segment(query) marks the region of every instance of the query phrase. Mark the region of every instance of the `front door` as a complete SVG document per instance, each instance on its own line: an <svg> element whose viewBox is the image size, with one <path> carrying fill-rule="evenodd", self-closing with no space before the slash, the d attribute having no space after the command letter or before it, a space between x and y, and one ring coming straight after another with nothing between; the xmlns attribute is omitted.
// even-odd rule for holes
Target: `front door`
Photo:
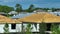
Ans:
<svg viewBox="0 0 60 34"><path fill-rule="evenodd" d="M47 31L51 31L51 23L48 23L47 26Z"/></svg>
<svg viewBox="0 0 60 34"><path fill-rule="evenodd" d="M47 23L46 25L47 29L46 31L51 31L51 23ZM46 34L51 34L48 32L46 32Z"/></svg>

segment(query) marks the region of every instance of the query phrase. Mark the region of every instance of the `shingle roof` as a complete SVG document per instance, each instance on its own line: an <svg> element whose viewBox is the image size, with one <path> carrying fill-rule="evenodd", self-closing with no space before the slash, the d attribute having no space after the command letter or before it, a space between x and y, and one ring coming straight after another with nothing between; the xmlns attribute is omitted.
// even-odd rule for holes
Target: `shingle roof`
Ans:
<svg viewBox="0 0 60 34"><path fill-rule="evenodd" d="M9 23L18 23L19 21L13 19L0 15L0 24Z"/></svg>
<svg viewBox="0 0 60 34"><path fill-rule="evenodd" d="M16 18L14 19L19 18L23 18L32 14L35 14L33 13L23 13L25 14L22 13L17 14L19 15L13 16L10 18Z"/></svg>
<svg viewBox="0 0 60 34"><path fill-rule="evenodd" d="M15 11L10 11L12 12L7 13L11 15L12 14L19 14Z"/></svg>
<svg viewBox="0 0 60 34"><path fill-rule="evenodd" d="M18 21L27 22L39 23L43 22L48 23L55 23L60 22L60 16L52 15L54 14L44 13L37 13L39 14L35 14L22 18L18 19Z"/></svg>

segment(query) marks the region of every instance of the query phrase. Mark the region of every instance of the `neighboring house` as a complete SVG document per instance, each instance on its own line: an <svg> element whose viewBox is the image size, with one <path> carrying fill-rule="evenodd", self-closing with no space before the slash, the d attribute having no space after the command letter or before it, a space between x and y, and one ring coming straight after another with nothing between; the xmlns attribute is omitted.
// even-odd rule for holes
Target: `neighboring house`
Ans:
<svg viewBox="0 0 60 34"><path fill-rule="evenodd" d="M1 12L0 11L0 15L7 16L7 13Z"/></svg>
<svg viewBox="0 0 60 34"><path fill-rule="evenodd" d="M60 10L56 10L58 11L54 11L56 12L60 12Z"/></svg>
<svg viewBox="0 0 60 34"><path fill-rule="evenodd" d="M57 16L60 16L60 12L55 12L57 11L53 12L49 12L47 13L53 14Z"/></svg>
<svg viewBox="0 0 60 34"><path fill-rule="evenodd" d="M52 10L47 10L47 12L52 12Z"/></svg>
<svg viewBox="0 0 60 34"><path fill-rule="evenodd" d="M27 12L19 12L23 14L29 13Z"/></svg>
<svg viewBox="0 0 60 34"><path fill-rule="evenodd" d="M28 16L32 14L35 14L33 13L22 13L24 12L18 14L15 16L10 17L13 19L15 19L22 18Z"/></svg>
<svg viewBox="0 0 60 34"><path fill-rule="evenodd" d="M14 15L18 14L16 11L12 11L7 14L11 15L16 16Z"/></svg>
<svg viewBox="0 0 60 34"><path fill-rule="evenodd" d="M35 10L32 12L47 12L45 10L37 9L39 10Z"/></svg>

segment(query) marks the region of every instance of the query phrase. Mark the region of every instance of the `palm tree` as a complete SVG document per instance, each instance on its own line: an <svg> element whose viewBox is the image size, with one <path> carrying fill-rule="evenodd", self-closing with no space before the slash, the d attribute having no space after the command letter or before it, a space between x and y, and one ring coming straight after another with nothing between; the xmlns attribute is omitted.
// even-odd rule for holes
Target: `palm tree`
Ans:
<svg viewBox="0 0 60 34"><path fill-rule="evenodd" d="M55 10L55 8L52 8L52 12L56 11Z"/></svg>
<svg viewBox="0 0 60 34"><path fill-rule="evenodd" d="M27 12L33 12L34 6L32 3L27 10Z"/></svg>
<svg viewBox="0 0 60 34"><path fill-rule="evenodd" d="M32 3L29 8L29 9L33 9L34 7L34 5Z"/></svg>
<svg viewBox="0 0 60 34"><path fill-rule="evenodd" d="M16 4L15 8L16 6L16 10L18 13L22 11L22 6L20 4Z"/></svg>
<svg viewBox="0 0 60 34"><path fill-rule="evenodd" d="M16 7L20 7L20 4L16 4L15 8Z"/></svg>

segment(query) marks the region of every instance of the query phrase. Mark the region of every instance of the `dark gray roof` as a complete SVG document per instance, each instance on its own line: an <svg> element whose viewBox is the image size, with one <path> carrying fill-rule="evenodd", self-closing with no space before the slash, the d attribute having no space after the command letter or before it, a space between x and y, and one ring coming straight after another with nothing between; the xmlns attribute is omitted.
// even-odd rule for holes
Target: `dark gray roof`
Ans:
<svg viewBox="0 0 60 34"><path fill-rule="evenodd" d="M10 17L13 18L22 18L27 16L31 16L30 15L35 13L19 13L18 15ZM48 13L56 15L58 14L60 17L60 12L48 12Z"/></svg>
<svg viewBox="0 0 60 34"><path fill-rule="evenodd" d="M19 13L18 15L10 17L13 18L22 18L28 16L32 14L35 14L33 13Z"/></svg>
<svg viewBox="0 0 60 34"><path fill-rule="evenodd" d="M6 14L8 13L0 12L0 14Z"/></svg>
<svg viewBox="0 0 60 34"><path fill-rule="evenodd" d="M37 12L47 12L45 10L37 9L39 10L34 10Z"/></svg>
<svg viewBox="0 0 60 34"><path fill-rule="evenodd" d="M17 12L16 11L12 11L7 14L17 14Z"/></svg>
<svg viewBox="0 0 60 34"><path fill-rule="evenodd" d="M48 12L48 13L56 15L59 15L60 17L60 12Z"/></svg>

